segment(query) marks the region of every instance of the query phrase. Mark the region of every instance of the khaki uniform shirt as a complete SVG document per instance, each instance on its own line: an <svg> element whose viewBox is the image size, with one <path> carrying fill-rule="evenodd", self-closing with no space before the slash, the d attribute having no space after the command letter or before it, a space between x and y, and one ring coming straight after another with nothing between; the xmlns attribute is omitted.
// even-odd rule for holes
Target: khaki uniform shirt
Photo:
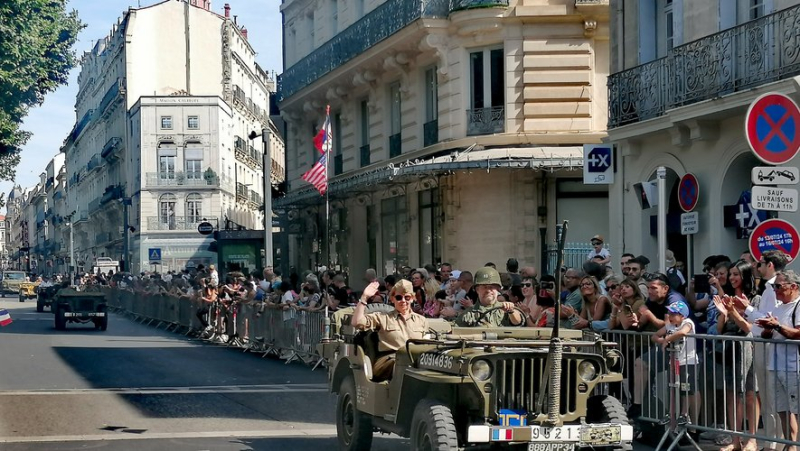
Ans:
<svg viewBox="0 0 800 451"><path fill-rule="evenodd" d="M379 344L379 351L395 351L404 346L409 339L422 339L429 328L427 319L423 316L410 311L410 316L405 320L396 310L390 313L380 312L372 313L365 315L365 319L358 324L357 328L363 330L374 330L378 332Z"/></svg>
<svg viewBox="0 0 800 451"><path fill-rule="evenodd" d="M500 303L496 302L489 306L484 306L479 302L474 305L460 314L456 320L456 325L463 327L474 327L478 326L485 327L504 327L513 326L510 320L510 316L502 309L496 310L486 315L482 313L494 308L500 307ZM480 322L477 321L480 317Z"/></svg>

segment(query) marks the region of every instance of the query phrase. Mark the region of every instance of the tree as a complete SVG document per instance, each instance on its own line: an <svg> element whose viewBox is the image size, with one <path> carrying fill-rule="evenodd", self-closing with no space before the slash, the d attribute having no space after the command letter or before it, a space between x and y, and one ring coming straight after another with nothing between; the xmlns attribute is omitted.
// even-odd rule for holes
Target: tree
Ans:
<svg viewBox="0 0 800 451"><path fill-rule="evenodd" d="M41 104L46 94L67 83L69 71L76 65L77 59L73 49L80 30L84 27L75 11L66 12L66 0L0 0L0 94L0 172L0 180L13 180L21 149L31 136L30 132L19 129L30 108Z"/></svg>

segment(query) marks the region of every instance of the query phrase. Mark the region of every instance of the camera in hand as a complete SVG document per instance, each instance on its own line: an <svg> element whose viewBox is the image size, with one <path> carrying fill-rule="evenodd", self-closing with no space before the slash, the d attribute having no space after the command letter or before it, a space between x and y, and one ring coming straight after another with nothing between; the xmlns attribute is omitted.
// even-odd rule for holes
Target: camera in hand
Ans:
<svg viewBox="0 0 800 451"><path fill-rule="evenodd" d="M706 293L710 292L710 285L709 280L710 276L707 274L694 274L694 293Z"/></svg>

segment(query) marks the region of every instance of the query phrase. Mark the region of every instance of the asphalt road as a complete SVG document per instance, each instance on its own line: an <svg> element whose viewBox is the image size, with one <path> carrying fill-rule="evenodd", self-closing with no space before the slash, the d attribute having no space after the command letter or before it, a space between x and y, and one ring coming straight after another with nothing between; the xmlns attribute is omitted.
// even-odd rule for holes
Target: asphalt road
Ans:
<svg viewBox="0 0 800 451"><path fill-rule="evenodd" d="M0 328L0 451L41 450L192 450L305 450L336 449L335 398L327 392L325 370L311 371L308 367L296 363L285 365L283 361L226 347L191 340L175 334L136 323L122 316L111 315L107 332L95 331L92 325L68 325L67 331L55 331L51 312L35 313L35 302L20 303L14 298L0 299L0 306L11 312L13 324ZM374 441L373 450L408 450L409 441L395 436L377 435ZM636 444L637 451L652 449Z"/></svg>
<svg viewBox="0 0 800 451"><path fill-rule="evenodd" d="M0 450L62 450L85 449L120 450L314 450L335 448L335 398L327 392L325 370L312 371L307 367L224 347L190 340L179 335L139 324L121 316L111 315L107 332L95 331L92 325L68 325L67 331L55 331L51 312L35 313L35 302L20 303L12 298L0 299L0 306L11 312L13 324L0 328ZM393 450L408 449L408 442L400 437L376 437L374 449Z"/></svg>

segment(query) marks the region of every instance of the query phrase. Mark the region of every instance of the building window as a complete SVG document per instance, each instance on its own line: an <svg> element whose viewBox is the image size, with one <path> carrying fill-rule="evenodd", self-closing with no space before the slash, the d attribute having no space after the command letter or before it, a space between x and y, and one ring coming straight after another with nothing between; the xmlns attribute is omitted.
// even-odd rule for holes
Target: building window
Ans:
<svg viewBox="0 0 800 451"><path fill-rule="evenodd" d="M371 162L370 142L369 137L370 133L369 128L369 113L368 100L366 98L360 102L359 107L360 133L360 167L368 166Z"/></svg>
<svg viewBox="0 0 800 451"><path fill-rule="evenodd" d="M172 125L172 117L170 116L161 116L161 129L166 129L170 130L173 128Z"/></svg>
<svg viewBox="0 0 800 451"><path fill-rule="evenodd" d="M765 14L765 9L764 0L749 0L749 20L755 20L764 16Z"/></svg>
<svg viewBox="0 0 800 451"><path fill-rule="evenodd" d="M176 230L176 225L175 209L176 201L176 195L169 193L164 193L159 200L159 221L162 230Z"/></svg>
<svg viewBox="0 0 800 451"><path fill-rule="evenodd" d="M330 0L330 11L329 18L330 16L331 36L332 37L336 35L338 31L338 0Z"/></svg>
<svg viewBox="0 0 800 451"><path fill-rule="evenodd" d="M202 218L202 199L201 195L196 193L192 193L187 196L186 201L186 205L187 223L194 224L201 222Z"/></svg>
<svg viewBox="0 0 800 451"><path fill-rule="evenodd" d="M189 116L188 119L187 128L190 129L199 129L199 120L198 116Z"/></svg>
<svg viewBox="0 0 800 451"><path fill-rule="evenodd" d="M500 133L504 131L504 107L505 103L504 82L504 66L503 49L488 49L470 53L470 104L471 108L468 112L468 135L474 135Z"/></svg>
<svg viewBox="0 0 800 451"><path fill-rule="evenodd" d="M420 262L438 264L441 260L441 235L439 219L441 216L441 211L438 200L438 188L418 192L419 199L420 257Z"/></svg>
<svg viewBox="0 0 800 451"><path fill-rule="evenodd" d="M664 38L665 40L666 52L674 48L674 25L673 4L672 0L665 0L665 6L664 10L665 16L665 34Z"/></svg>
<svg viewBox="0 0 800 451"><path fill-rule="evenodd" d="M332 122L332 128L331 132L333 141L334 167L334 175L338 175L343 173L343 160L341 136L342 131L341 122L341 117L340 113L335 113Z"/></svg>
<svg viewBox="0 0 800 451"><path fill-rule="evenodd" d="M401 196L381 200L381 216L382 252L383 268L386 274L396 274L402 266L408 265L408 241L406 200L405 196Z"/></svg>
<svg viewBox="0 0 800 451"><path fill-rule="evenodd" d="M202 160L195 159L186 160L186 178L189 179L199 180L203 178L202 165Z"/></svg>
<svg viewBox="0 0 800 451"><path fill-rule="evenodd" d="M161 155L159 158L159 179L175 179L175 169L176 157L174 156Z"/></svg>
<svg viewBox="0 0 800 451"><path fill-rule="evenodd" d="M432 67L425 71L424 81L425 103L425 122L423 127L424 147L432 145L438 142L438 86L437 67Z"/></svg>
<svg viewBox="0 0 800 451"><path fill-rule="evenodd" d="M389 86L389 108L390 116L389 151L389 158L393 158L398 156L402 153L401 138L402 121L401 114L402 109L401 102L401 98L400 83L394 83Z"/></svg>

